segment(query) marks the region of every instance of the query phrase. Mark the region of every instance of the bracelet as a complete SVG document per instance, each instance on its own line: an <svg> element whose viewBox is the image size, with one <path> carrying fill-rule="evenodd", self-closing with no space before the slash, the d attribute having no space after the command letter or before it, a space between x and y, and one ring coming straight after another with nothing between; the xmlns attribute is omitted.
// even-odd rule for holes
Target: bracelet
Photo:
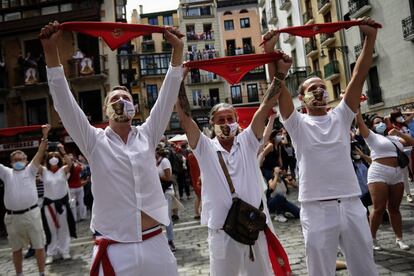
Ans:
<svg viewBox="0 0 414 276"><path fill-rule="evenodd" d="M285 80L286 76L286 74L280 72L276 72L274 77L280 80L281 81Z"/></svg>
<svg viewBox="0 0 414 276"><path fill-rule="evenodd" d="M48 138L43 138L42 136L41 141L41 142L48 141Z"/></svg>

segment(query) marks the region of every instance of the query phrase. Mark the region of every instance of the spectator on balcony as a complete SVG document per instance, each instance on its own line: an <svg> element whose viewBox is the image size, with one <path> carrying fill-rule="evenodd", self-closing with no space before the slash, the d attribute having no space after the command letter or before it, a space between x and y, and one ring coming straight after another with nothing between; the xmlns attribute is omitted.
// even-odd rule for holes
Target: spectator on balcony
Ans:
<svg viewBox="0 0 414 276"><path fill-rule="evenodd" d="M84 57L81 61L80 66L81 67L80 74L83 75L90 75L94 73L93 63L92 59L88 57Z"/></svg>
<svg viewBox="0 0 414 276"><path fill-rule="evenodd" d="M85 56L83 52L78 48L75 52L72 57L74 59L82 60Z"/></svg>
<svg viewBox="0 0 414 276"><path fill-rule="evenodd" d="M245 54L250 54L252 53L252 49L251 45L250 45L247 43L245 43L244 48L244 50L243 48Z"/></svg>
<svg viewBox="0 0 414 276"><path fill-rule="evenodd" d="M46 64L45 59L43 54L40 54L37 60L37 68L39 77L39 81L41 82L45 82L47 81L46 68Z"/></svg>
<svg viewBox="0 0 414 276"><path fill-rule="evenodd" d="M37 64L36 60L32 57L31 52L28 52L25 59L24 58L25 76L25 84L33 84L38 82L37 75Z"/></svg>
<svg viewBox="0 0 414 276"><path fill-rule="evenodd" d="M197 53L197 60L202 60L203 58L203 56L200 50L198 50Z"/></svg>
<svg viewBox="0 0 414 276"><path fill-rule="evenodd" d="M235 55L243 55L243 49L239 47L237 47L235 51Z"/></svg>
<svg viewBox="0 0 414 276"><path fill-rule="evenodd" d="M204 60L208 60L209 58L209 54L207 50L205 49L203 49L203 58Z"/></svg>

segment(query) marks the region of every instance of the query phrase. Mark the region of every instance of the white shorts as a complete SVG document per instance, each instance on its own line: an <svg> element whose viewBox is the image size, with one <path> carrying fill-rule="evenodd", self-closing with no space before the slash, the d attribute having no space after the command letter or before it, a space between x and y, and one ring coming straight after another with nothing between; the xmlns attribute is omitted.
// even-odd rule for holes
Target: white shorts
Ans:
<svg viewBox="0 0 414 276"><path fill-rule="evenodd" d="M399 167L393 167L384 165L377 162L372 162L372 163L368 170L368 184L370 184L376 182L382 182L387 184L388 185L394 185L398 183L402 183L404 182L403 177L403 172L401 168Z"/></svg>

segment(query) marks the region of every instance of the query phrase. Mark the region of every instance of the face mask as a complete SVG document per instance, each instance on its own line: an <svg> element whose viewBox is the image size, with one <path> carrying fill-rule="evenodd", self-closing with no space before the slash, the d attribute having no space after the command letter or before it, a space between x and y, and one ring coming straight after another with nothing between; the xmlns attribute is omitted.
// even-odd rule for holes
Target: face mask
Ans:
<svg viewBox="0 0 414 276"><path fill-rule="evenodd" d="M283 136L282 135L278 135L275 137L275 141L278 143L282 141L283 140Z"/></svg>
<svg viewBox="0 0 414 276"><path fill-rule="evenodd" d="M353 155L352 154L353 159L358 160L362 157L361 156L357 154Z"/></svg>
<svg viewBox="0 0 414 276"><path fill-rule="evenodd" d="M386 130L386 126L385 123L381 122L377 124L375 128L375 131L379 134L384 134L385 130Z"/></svg>
<svg viewBox="0 0 414 276"><path fill-rule="evenodd" d="M396 117L396 121L400 123L403 123L404 122L404 118L401 116L397 118Z"/></svg>
<svg viewBox="0 0 414 276"><path fill-rule="evenodd" d="M59 159L55 157L51 157L53 158L49 159L49 163L51 166L55 166L59 163Z"/></svg>
<svg viewBox="0 0 414 276"><path fill-rule="evenodd" d="M17 161L19 162L16 162L13 164L13 168L18 171L23 170L25 168L26 164L26 163L22 161Z"/></svg>
<svg viewBox="0 0 414 276"><path fill-rule="evenodd" d="M114 102L107 105L106 114L110 120L113 120L117 122L127 122L133 118L135 114L135 109L133 104L129 101L125 100L121 97L120 99Z"/></svg>
<svg viewBox="0 0 414 276"><path fill-rule="evenodd" d="M327 91L324 89L318 88L318 89L311 91L306 92L303 99L304 102L307 107L312 109L321 108L326 109L327 105L328 95Z"/></svg>
<svg viewBox="0 0 414 276"><path fill-rule="evenodd" d="M214 126L214 130L217 137L224 139L229 139L235 136L239 127L238 123L236 122L237 123L228 124L224 124L220 125L216 124Z"/></svg>

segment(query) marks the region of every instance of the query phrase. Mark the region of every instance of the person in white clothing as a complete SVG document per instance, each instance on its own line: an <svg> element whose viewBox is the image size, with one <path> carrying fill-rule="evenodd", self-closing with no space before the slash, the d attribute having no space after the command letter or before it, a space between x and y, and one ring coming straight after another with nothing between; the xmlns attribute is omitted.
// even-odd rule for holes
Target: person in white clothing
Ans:
<svg viewBox="0 0 414 276"><path fill-rule="evenodd" d="M66 153L62 144L58 144L58 151L52 151L47 153L46 162L46 167L41 167L40 173L42 174L44 190L43 213L47 222L45 229L48 244L47 251L46 264L51 264L56 257L60 254L64 260L71 259L69 251L70 237L76 237L75 223L69 202L69 188L67 180L69 178L72 165L72 160ZM64 160L66 164L64 166Z"/></svg>
<svg viewBox="0 0 414 276"><path fill-rule="evenodd" d="M41 31L40 37L46 58L49 87L55 108L68 132L89 162L94 200L92 211L91 228L96 237L91 270L91 275L136 275L138 271L142 276L171 276L178 275L176 260L161 229L160 224L169 225L168 205L163 194L156 166L155 150L168 124L183 75L182 65L183 43L178 37L182 35L177 29L168 27L164 32L165 39L173 46L171 62L157 100L145 122L137 127L131 125L135 112L131 94L126 87L116 87L109 92L104 102L104 111L109 119L109 126L104 130L91 126L69 89L59 57L57 47L60 31L58 22L47 24Z"/></svg>
<svg viewBox="0 0 414 276"><path fill-rule="evenodd" d="M291 138L295 150L299 168L299 200L301 204L300 217L305 243L307 267L310 276L334 276L338 245L345 256L348 270L353 276L366 275L364 276L379 275L373 258L372 241L366 216L366 211L359 199L361 193L351 160L350 151L350 137L349 133L351 125L359 106L362 88L372 62L372 57L377 31L373 26L376 21L366 18L364 24L358 27L365 37L363 50L356 63L351 80L341 101L332 111L327 112L328 95L324 81L318 77L311 77L305 80L299 87L299 98L306 108L307 114L302 114L295 110L290 94L286 91L282 91L279 100L280 112L284 126ZM265 52L271 52L278 39L278 35L274 34L269 47L265 48Z"/></svg>
<svg viewBox="0 0 414 276"><path fill-rule="evenodd" d="M208 239L210 254L210 272L211 276L264 275L274 275L274 264L269 257L267 235L261 230L258 239L253 246L240 243L230 237L227 233L222 230L226 217L232 204L232 196L227 179L219 162L218 153L222 154L238 197L244 201L257 208L261 207L263 194L263 181L257 157L269 112L276 105L278 96L281 91L287 91L284 79L293 61L286 54L281 59L268 65L275 68L277 62L278 71L265 95L262 103L254 115L251 124L240 133L238 122L238 117L236 111L232 105L224 103L217 104L210 110L210 123L213 127L213 140L202 133L190 115L188 101L185 96L185 89L183 84L180 94L179 100L176 106L181 125L184 129L187 135L188 142L194 153L199 163L201 173L202 189L201 193L202 201L201 224L207 224L209 230ZM267 206L265 208L268 224L270 221ZM284 267L290 271L287 262Z"/></svg>
<svg viewBox="0 0 414 276"><path fill-rule="evenodd" d="M373 210L370 214L370 224L371 234L374 242L373 249L378 250L382 249L376 239L377 231L381 223L386 208L387 208L391 224L395 234L396 239L396 243L402 250L409 250L410 247L402 240L403 236L402 231L402 220L400 210L400 206L404 191L404 179L403 170L398 164L396 146L403 152L403 147L414 146L414 140L410 135L402 133L394 128L386 134L386 126L381 117L375 117L372 121L372 129L370 130L364 122L362 116L359 112L357 116L357 121L360 133L364 138L371 151L371 159L373 161L368 170L368 187L371 195L373 206Z"/></svg>
<svg viewBox="0 0 414 276"><path fill-rule="evenodd" d="M6 214L4 220L8 235L9 244L13 253L13 262L15 267L16 275L19 276L23 275L22 263L23 261L22 249L30 244L35 251L40 276L44 275L45 263L45 253L44 249L45 243L45 239L40 210L38 206L38 196L36 186L36 176L40 167L44 152L47 145L47 135L50 129L50 125L43 125L42 128L43 139L42 137L37 153L29 164L26 155L23 151L18 150L11 153L10 158L12 169L0 164L0 179L5 183L4 198L4 202L6 209Z"/></svg>

